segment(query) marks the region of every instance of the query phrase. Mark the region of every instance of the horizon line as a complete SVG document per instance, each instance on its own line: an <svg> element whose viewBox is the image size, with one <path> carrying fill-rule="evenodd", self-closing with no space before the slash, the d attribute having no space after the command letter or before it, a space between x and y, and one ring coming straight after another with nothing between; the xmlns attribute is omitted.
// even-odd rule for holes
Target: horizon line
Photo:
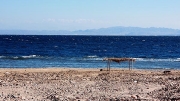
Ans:
<svg viewBox="0 0 180 101"><path fill-rule="evenodd" d="M1 30L15 30L19 31L17 30L26 31L67 31L71 32L78 31L94 30L105 29L110 28L114 28L118 27L121 28L119 27L126 28L139 28L146 29L151 28L155 28L159 29L157 28L161 29L159 28L166 29L171 29L176 30L180 30L180 29L175 28L161 27L144 27L130 26L113 26L111 27L106 27L96 28L82 29L73 30L61 29L50 29L52 30L44 29L0 29Z"/></svg>

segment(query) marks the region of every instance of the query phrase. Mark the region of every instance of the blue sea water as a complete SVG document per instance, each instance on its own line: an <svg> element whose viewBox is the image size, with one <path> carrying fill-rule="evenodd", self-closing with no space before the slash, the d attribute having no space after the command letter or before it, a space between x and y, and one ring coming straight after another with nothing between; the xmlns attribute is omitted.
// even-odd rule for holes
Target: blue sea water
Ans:
<svg viewBox="0 0 180 101"><path fill-rule="evenodd" d="M65 68L67 67L72 68L106 68L106 63L102 58L113 57L120 57L135 58L136 60L133 67L139 69L180 69L180 36L80 36L50 35L0 35L0 68L50 68L54 67ZM111 63L111 67L118 68L128 68L128 62L123 62L119 64L117 63Z"/></svg>

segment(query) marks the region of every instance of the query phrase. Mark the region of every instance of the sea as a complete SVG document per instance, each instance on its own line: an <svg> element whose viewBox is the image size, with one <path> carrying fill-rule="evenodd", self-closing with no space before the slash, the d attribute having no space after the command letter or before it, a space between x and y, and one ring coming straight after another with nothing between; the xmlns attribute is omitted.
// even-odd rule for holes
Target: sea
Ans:
<svg viewBox="0 0 180 101"><path fill-rule="evenodd" d="M102 60L105 58L132 58L136 59L133 64L133 68L138 69L180 69L180 36L106 36L74 35L0 35L0 68L102 68L102 69L107 67L107 62ZM123 62L118 63L114 62L111 62L111 68L128 68L129 66L128 62Z"/></svg>

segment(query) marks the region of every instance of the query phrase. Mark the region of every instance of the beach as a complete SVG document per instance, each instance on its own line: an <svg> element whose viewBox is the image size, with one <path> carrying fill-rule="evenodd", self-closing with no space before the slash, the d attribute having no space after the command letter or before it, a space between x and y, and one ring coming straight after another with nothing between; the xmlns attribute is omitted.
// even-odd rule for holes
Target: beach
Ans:
<svg viewBox="0 0 180 101"><path fill-rule="evenodd" d="M104 68L101 72L100 69L92 69L70 68L39 68L33 69L29 68L19 69L8 69L0 68L0 100L7 101L133 101L137 100L138 101L147 101L172 100L180 100L180 70L172 70L165 72L162 70L138 70L118 69L111 69L111 71L106 71Z"/></svg>

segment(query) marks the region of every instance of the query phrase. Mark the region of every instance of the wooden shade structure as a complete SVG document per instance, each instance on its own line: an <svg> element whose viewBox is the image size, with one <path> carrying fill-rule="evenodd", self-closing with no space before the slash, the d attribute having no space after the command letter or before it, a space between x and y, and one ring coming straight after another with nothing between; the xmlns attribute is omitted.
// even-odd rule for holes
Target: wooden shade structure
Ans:
<svg viewBox="0 0 180 101"><path fill-rule="evenodd" d="M119 63L125 61L129 61L129 70L132 70L133 64L133 62L136 60L132 58L106 58L102 60L107 61L107 70L111 71L110 70L110 63L111 61Z"/></svg>

